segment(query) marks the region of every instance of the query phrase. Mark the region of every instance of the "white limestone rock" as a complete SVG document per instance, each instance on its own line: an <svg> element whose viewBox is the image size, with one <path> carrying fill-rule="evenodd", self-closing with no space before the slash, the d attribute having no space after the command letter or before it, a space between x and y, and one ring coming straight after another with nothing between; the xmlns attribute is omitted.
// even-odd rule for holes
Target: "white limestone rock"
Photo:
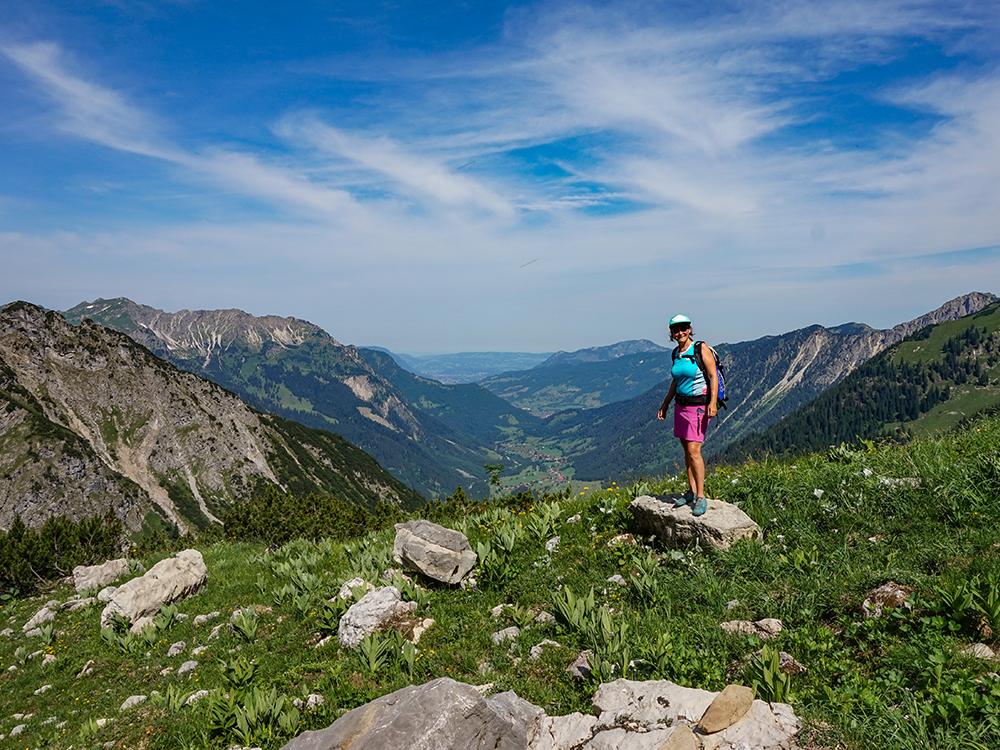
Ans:
<svg viewBox="0 0 1000 750"><path fill-rule="evenodd" d="M653 535L669 546L683 546L696 539L703 546L711 546L717 549L727 549L741 539L762 539L762 533L758 525L744 512L732 504L710 498L706 498L707 508L706 513L699 517L693 516L690 503L677 508L673 502L677 495L658 496L644 495L633 500L629 507L642 535Z"/></svg>

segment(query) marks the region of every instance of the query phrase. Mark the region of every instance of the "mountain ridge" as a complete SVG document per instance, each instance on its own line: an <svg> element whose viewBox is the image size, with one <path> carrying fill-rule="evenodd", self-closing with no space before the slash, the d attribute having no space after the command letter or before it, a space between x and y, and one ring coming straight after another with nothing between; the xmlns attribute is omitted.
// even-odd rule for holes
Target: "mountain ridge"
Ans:
<svg viewBox="0 0 1000 750"><path fill-rule="evenodd" d="M77 518L102 513L110 507L133 531L143 528L202 528L217 522L227 508L268 484L303 492L331 492L372 507L381 500L412 508L423 499L383 471L369 456L335 435L285 423L278 417L255 412L232 393L212 382L173 367L124 334L88 321L74 327L58 314L21 301L3 307L0 318L0 526L8 526L17 513L31 526L54 514Z"/></svg>
<svg viewBox="0 0 1000 750"><path fill-rule="evenodd" d="M333 431L373 456L389 473L428 496L448 495L460 482L473 491L488 491L482 465L496 456L489 448L448 426L432 415L413 408L397 387L374 370L356 347L343 345L323 329L302 319L273 316L258 317L239 310L166 312L122 298L81 303L64 314L75 324L89 318L115 328L178 367L209 379L239 395L257 409L291 419L311 427Z"/></svg>

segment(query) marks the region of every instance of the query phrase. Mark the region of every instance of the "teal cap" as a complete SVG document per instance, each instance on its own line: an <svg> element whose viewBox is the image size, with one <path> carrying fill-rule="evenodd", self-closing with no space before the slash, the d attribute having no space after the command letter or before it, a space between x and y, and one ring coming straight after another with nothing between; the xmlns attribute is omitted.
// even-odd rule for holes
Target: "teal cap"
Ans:
<svg viewBox="0 0 1000 750"><path fill-rule="evenodd" d="M677 326L683 324L690 325L691 321L688 317L682 314L679 314L672 317L669 322L669 326L672 327Z"/></svg>

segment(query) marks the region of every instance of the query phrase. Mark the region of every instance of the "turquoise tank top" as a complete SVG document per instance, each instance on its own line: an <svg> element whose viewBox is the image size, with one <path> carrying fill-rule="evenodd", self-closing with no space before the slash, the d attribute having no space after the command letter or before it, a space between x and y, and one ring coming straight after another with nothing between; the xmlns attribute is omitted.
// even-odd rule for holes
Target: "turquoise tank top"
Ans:
<svg viewBox="0 0 1000 750"><path fill-rule="evenodd" d="M709 393L707 381L697 363L695 356L695 347L698 343L693 343L686 351L678 354L672 365L671 374L676 386L676 393L686 396L695 396Z"/></svg>

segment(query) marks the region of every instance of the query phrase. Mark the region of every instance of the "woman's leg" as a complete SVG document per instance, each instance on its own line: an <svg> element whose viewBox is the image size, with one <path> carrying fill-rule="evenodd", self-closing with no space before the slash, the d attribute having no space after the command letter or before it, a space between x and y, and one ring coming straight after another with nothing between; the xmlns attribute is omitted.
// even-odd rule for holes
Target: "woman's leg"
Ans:
<svg viewBox="0 0 1000 750"><path fill-rule="evenodd" d="M690 489L694 494L696 498L704 497L705 465L701 454L702 442L685 440L681 439L685 457L685 464L688 475Z"/></svg>

